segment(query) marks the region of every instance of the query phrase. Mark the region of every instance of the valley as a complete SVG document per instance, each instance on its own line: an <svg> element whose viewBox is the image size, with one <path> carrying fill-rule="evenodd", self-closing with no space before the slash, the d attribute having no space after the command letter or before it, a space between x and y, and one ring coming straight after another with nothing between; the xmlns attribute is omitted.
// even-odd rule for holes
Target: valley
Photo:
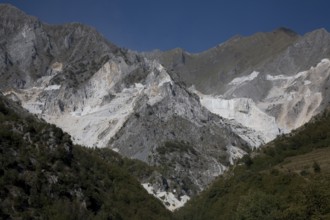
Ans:
<svg viewBox="0 0 330 220"><path fill-rule="evenodd" d="M111 218L126 219L136 215L140 219L150 215L152 219L209 219L245 219L255 207L249 206L250 197L258 203L268 203L278 208L273 212L270 207L265 207L265 214L274 215L281 211L281 219L287 219L291 216L328 217L328 201L322 197L326 207L317 207L307 213L300 210L313 205L308 199L311 194L296 194L303 197L303 204L296 204L286 193L301 185L304 192L311 186L324 183L320 190L324 190L327 183L329 126L327 126L330 97L330 34L324 29L318 29L302 36L287 28L280 28L270 32L258 33L246 37L238 36L200 53L190 53L181 48L165 51L138 52L116 46L91 27L78 23L50 25L8 4L0 4L0 88L2 104L1 121L3 128L1 151L3 155L9 150L17 152L10 156L10 162L2 161L8 167L0 173L5 189L1 198L9 201L2 207L3 217L19 217L22 213L31 216L42 211L45 216L64 207L47 200L46 206L35 206L24 187L31 188L34 183L24 183L28 174L19 167L36 171L33 155L37 153L40 146L44 146L39 164L50 170L45 174L40 174L44 180L45 190L52 190L55 183L54 193L47 193L72 208L83 207L80 214L101 219L113 211ZM43 159L49 157L48 150L59 156L52 159L55 164L67 162L62 153L73 148L73 167L68 164L54 166ZM99 184L89 192L91 180L85 188L74 175L80 172L79 163L84 165L84 178L89 175ZM75 191L61 190L52 179L60 178L62 172L68 172L71 180L63 180L63 186L79 184ZM122 192L120 198L113 195L117 188L121 192L121 187L112 182L121 181L129 178L129 191ZM137 206L132 212L124 214L126 205L132 203ZM152 209L140 207L139 201L146 201ZM27 145L25 162L16 156L25 151ZM23 201L15 203L15 209L10 208L16 198L24 197ZM100 192L115 197L115 201L107 200ZM53 136L58 133L65 141L53 140ZM109 180L114 191L104 189ZM8 179L9 172L15 172L15 179ZM94 160L95 164L92 171L87 168ZM10 190L11 180L15 187L22 188ZM288 183L292 183L282 192L278 192ZM321 173L314 171L316 166L320 167ZM40 136L45 135L50 141L43 140ZM20 118L21 114L26 115L30 119ZM38 189L36 193L41 196L43 192ZM30 137L32 130L36 140ZM274 192L276 197L267 198ZM126 201L124 194L131 195ZM110 175L101 176L101 171ZM290 210L291 206L298 209Z"/></svg>

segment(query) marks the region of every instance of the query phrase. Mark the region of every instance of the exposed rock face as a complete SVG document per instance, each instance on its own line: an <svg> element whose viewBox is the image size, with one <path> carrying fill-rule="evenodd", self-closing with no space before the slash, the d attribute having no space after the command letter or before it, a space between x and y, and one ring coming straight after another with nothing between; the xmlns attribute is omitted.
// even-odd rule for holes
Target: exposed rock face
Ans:
<svg viewBox="0 0 330 220"><path fill-rule="evenodd" d="M80 24L70 24L62 26L54 26L45 24L8 5L1 5L1 23L2 32L0 37L1 41L0 62L0 88L4 95L20 102L22 106L31 112L60 127L71 135L75 143L91 147L108 147L128 157L139 159L155 166L159 166L163 174L155 174L157 178L150 186L162 195L166 192L177 198L188 198L200 191L216 177L224 172L229 164L249 150L249 144L234 133L228 121L210 112L200 104L198 96L188 91L184 86L173 81L167 70L156 61L151 61L138 54L117 47L108 42L93 29ZM177 200L168 207L174 210L181 203Z"/></svg>
<svg viewBox="0 0 330 220"><path fill-rule="evenodd" d="M152 53L146 53L145 55L151 58L155 58L161 62L167 69L172 70L178 74L181 80L185 82L189 86L194 85L197 90L205 94L221 94L227 91L224 86L234 78L247 75L251 73L264 63L285 51L287 47L296 42L299 36L293 32L282 28L269 33L258 33L252 36L246 37L236 36L217 46L201 53L193 54L187 52L179 48L164 52L156 51Z"/></svg>
<svg viewBox="0 0 330 220"><path fill-rule="evenodd" d="M301 126L325 108L329 102L329 94L327 90L329 83L330 34L323 29L309 33L302 37L287 29L282 28L270 33L259 33L249 37L235 37L217 47L199 54L190 54L180 49L164 52L155 52L146 54L149 58L159 60L166 68L173 70L169 73L175 76L176 81L181 81L191 87L191 91L199 95L202 105L212 112L225 118L230 119L235 133L255 147L273 140L277 135L288 132ZM243 125L239 129L235 129L237 124Z"/></svg>
<svg viewBox="0 0 330 220"><path fill-rule="evenodd" d="M157 52L139 54L119 48L107 41L93 29L77 23L59 26L47 25L9 5L0 5L0 89L3 94L18 102L29 111L60 127L71 135L76 143L91 147L108 147L128 157L138 159L160 168L161 172L156 174L153 183L143 183L148 191L154 190L156 195L169 195L166 201L173 201L168 208L173 209L183 204L178 198L186 199L200 191L225 170L229 164L245 154L250 150L274 139L278 134L292 130L302 125L327 106L330 99L328 91L330 68L330 35L324 30L319 30L301 37L289 30L282 28L270 33L259 33L250 37L235 37L216 47L199 54L190 54L180 49L164 52Z"/></svg>
<svg viewBox="0 0 330 220"><path fill-rule="evenodd" d="M0 28L1 41L0 42L0 71L2 79L0 83L0 88L24 88L31 87L40 77L54 75L60 69L64 70L54 79L53 84L60 81L64 81L69 85L76 85L92 75L108 60L110 55L118 52L118 48L107 41L92 28L80 24L74 23L61 26L54 26L43 24L36 18L26 15L21 11L9 5L2 4L0 8L1 17Z"/></svg>

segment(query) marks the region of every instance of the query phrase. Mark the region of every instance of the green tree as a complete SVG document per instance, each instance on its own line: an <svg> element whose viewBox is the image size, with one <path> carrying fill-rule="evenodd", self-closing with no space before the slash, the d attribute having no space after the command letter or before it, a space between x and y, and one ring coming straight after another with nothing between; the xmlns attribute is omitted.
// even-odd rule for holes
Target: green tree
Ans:
<svg viewBox="0 0 330 220"><path fill-rule="evenodd" d="M315 161L314 161L313 165L313 169L315 173L320 173L321 171L320 165Z"/></svg>
<svg viewBox="0 0 330 220"><path fill-rule="evenodd" d="M248 194L244 196L241 197L237 208L237 219L252 220L260 219L269 220L274 219L276 218L274 217L278 215L279 207L279 202L278 202L276 197L270 194L267 194L261 191L255 190L250 190Z"/></svg>

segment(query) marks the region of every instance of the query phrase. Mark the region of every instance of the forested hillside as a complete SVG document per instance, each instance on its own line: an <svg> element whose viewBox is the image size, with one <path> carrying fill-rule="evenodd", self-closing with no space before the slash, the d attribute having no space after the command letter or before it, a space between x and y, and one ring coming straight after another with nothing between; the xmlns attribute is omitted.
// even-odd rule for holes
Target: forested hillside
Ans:
<svg viewBox="0 0 330 220"><path fill-rule="evenodd" d="M171 219L171 214L160 202L145 191L140 184L127 170L138 175L146 172L142 164L122 158L114 153L108 153L73 145L68 134L64 133L61 129L37 119L13 103L6 100L1 96L0 101L0 195L0 219L7 219ZM142 166L139 170L136 166ZM106 160L102 159L106 156Z"/></svg>
<svg viewBox="0 0 330 220"><path fill-rule="evenodd" d="M327 111L322 114L298 130L292 133L281 137L270 143L264 148L256 152L253 157L247 156L243 157L233 168L220 178L207 190L203 192L197 197L193 199L183 208L176 213L178 219L330 219L330 113Z"/></svg>

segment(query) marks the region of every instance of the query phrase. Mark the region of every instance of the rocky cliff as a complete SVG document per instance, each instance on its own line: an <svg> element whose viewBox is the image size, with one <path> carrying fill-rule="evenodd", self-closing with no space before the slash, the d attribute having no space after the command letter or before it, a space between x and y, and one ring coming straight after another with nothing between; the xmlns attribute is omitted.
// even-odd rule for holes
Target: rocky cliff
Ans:
<svg viewBox="0 0 330 220"><path fill-rule="evenodd" d="M185 200L203 189L217 176L223 173L229 164L249 150L251 145L235 134L228 121L212 113L202 106L198 97L181 84L174 81L166 69L159 62L150 60L143 56L117 47L106 40L92 28L80 24L54 25L44 24L36 18L29 16L9 5L0 5L1 27L0 75L1 79L0 88L3 94L20 103L25 108L50 123L54 123L72 136L74 142L90 147L108 147L127 157L138 159L158 168L162 176L161 181L150 182L152 178L148 178L144 184L148 190L153 189L154 194L161 195L170 209L174 209L183 204L180 199Z"/></svg>
<svg viewBox="0 0 330 220"><path fill-rule="evenodd" d="M158 169L153 178L142 178L141 183L151 193L163 199L164 203L172 210L183 205L185 201L203 189L217 176L223 173L227 167L252 149L272 140L279 134L287 133L309 121L312 117L322 111L329 104L330 44L330 35L323 29L301 36L284 27L268 33L260 33L247 37L236 36L226 42L199 54L191 54L181 49L162 52L137 53L115 46L90 27L76 23L61 25L48 25L9 5L3 4L0 8L0 89L4 95L21 104L24 108L51 123L55 124L71 135L74 142L90 147L107 147L127 157L141 160Z"/></svg>
<svg viewBox="0 0 330 220"><path fill-rule="evenodd" d="M330 52L330 34L324 29L316 30L301 37L285 27L272 32L266 33L260 33L247 37L237 36L207 51L197 54L191 54L180 49L162 52L156 51L144 54L151 59L157 60L170 70L170 74L175 76L176 81L185 83L190 89L200 97L201 104L215 114L231 120L233 129L238 123L243 127L234 131L253 146L257 147L274 139L277 135L288 132L299 127L323 110L329 103L329 95L328 91L330 68L329 64Z"/></svg>

